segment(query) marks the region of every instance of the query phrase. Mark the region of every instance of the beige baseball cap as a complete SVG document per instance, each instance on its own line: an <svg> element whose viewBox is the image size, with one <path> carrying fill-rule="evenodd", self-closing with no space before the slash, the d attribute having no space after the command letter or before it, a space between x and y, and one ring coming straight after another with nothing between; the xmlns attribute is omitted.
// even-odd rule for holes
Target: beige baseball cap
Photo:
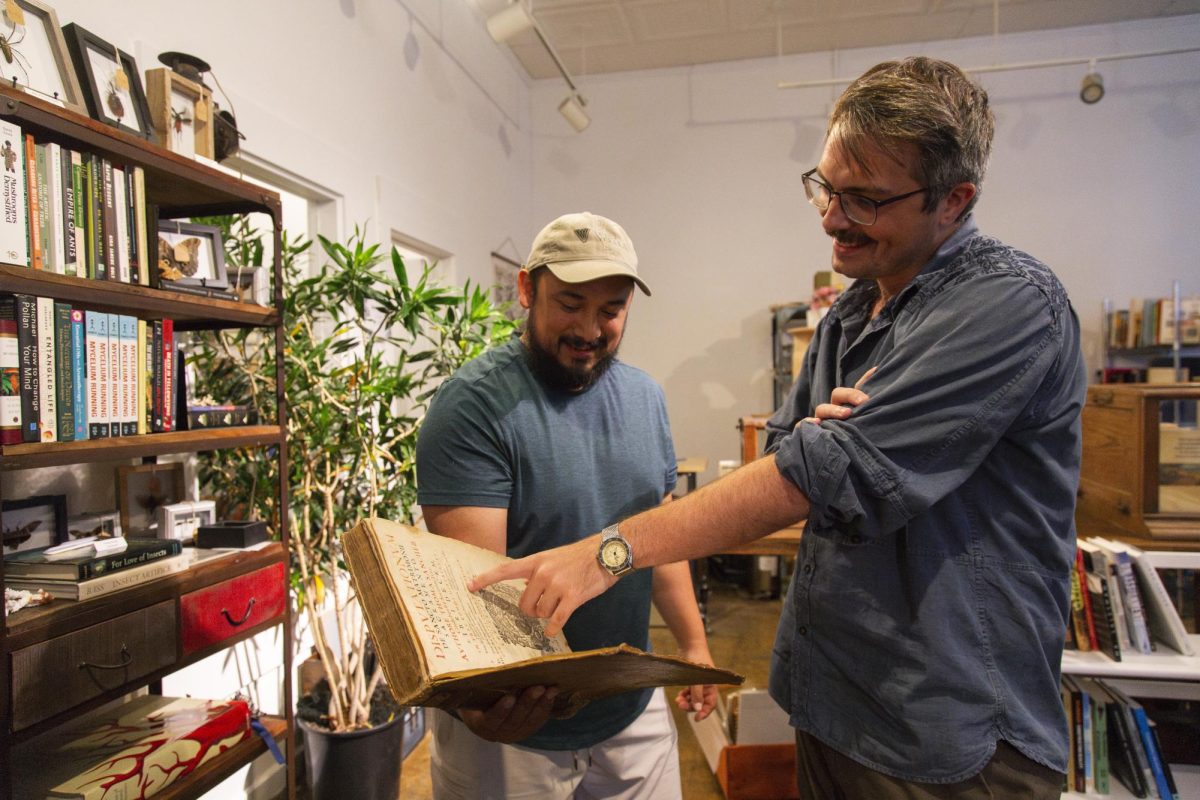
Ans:
<svg viewBox="0 0 1200 800"><path fill-rule="evenodd" d="M540 267L546 267L559 279L568 283L580 283L614 275L629 276L645 294L650 295L650 290L637 274L638 260L631 240L623 228L609 219L587 212L564 214L544 227L534 240L529 257L521 269L531 272Z"/></svg>

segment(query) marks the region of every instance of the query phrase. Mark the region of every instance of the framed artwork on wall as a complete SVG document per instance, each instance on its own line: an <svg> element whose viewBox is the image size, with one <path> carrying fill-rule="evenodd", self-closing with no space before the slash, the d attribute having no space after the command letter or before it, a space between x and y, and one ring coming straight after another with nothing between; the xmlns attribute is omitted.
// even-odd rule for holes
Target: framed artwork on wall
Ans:
<svg viewBox="0 0 1200 800"><path fill-rule="evenodd" d="M179 74L170 68L163 67L146 70L146 92L155 141L165 148L185 156L198 155L213 159L213 104L211 92L208 88Z"/></svg>
<svg viewBox="0 0 1200 800"><path fill-rule="evenodd" d="M142 138L150 138L152 131L150 114L136 62L131 54L124 52L73 22L63 27L63 34L72 57L89 114L95 119Z"/></svg>
<svg viewBox="0 0 1200 800"><path fill-rule="evenodd" d="M7 554L59 544L67 540L66 495L42 495L22 499L4 500L0 509L3 519L3 553Z"/></svg>
<svg viewBox="0 0 1200 800"><path fill-rule="evenodd" d="M11 0L0 17L2 24L0 50L0 77L3 81L36 95L53 101L82 115L87 113L79 82L54 10L40 0ZM9 15L15 13L16 19Z"/></svg>
<svg viewBox="0 0 1200 800"><path fill-rule="evenodd" d="M176 286L228 289L229 284L226 269L221 231L218 227L171 220L160 220L157 229L157 256L159 287L166 289Z"/></svg>

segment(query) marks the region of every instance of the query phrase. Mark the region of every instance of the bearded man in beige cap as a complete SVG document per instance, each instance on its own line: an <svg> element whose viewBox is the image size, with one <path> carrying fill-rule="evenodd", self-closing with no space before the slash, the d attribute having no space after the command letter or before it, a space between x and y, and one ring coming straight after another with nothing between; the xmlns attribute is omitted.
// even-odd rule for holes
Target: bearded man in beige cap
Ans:
<svg viewBox="0 0 1200 800"><path fill-rule="evenodd" d="M616 358L636 286L649 296L630 237L613 221L587 212L563 215L541 230L518 277L519 300L529 317L521 336L465 365L438 390L422 428L417 449L419 498L429 530L517 558L573 541L566 532L595 530L669 500L678 475L662 389L648 375ZM432 773L435 798L607 798L652 799L681 797L676 731L662 690L639 690L593 702L569 720L549 718L556 689L535 686L484 711L432 712ZM681 655L696 662L712 663L687 564L678 562L631 574L613 591L580 609L563 631L574 650L626 644L649 650L649 607L652 600L678 642ZM715 686L692 686L680 693L675 703L705 718L716 703ZM630 568L617 555L608 568L621 575Z"/></svg>

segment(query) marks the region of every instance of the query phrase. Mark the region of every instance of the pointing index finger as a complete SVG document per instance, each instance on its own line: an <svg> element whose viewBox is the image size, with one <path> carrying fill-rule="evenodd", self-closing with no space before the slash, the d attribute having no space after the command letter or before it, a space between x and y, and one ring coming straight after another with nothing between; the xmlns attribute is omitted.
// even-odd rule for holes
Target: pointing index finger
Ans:
<svg viewBox="0 0 1200 800"><path fill-rule="evenodd" d="M468 583L467 589L471 592L475 592L501 581L517 578L528 578L531 571L525 564L523 559L502 563L473 577Z"/></svg>

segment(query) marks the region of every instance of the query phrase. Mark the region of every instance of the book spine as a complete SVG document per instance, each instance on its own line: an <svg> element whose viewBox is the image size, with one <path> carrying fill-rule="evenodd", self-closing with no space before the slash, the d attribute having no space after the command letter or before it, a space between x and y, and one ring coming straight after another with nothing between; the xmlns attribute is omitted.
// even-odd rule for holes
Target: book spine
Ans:
<svg viewBox="0 0 1200 800"><path fill-rule="evenodd" d="M163 432L163 387L162 383L163 369L163 320L153 320L152 356L152 380L153 432Z"/></svg>
<svg viewBox="0 0 1200 800"><path fill-rule="evenodd" d="M107 380L106 384L108 400L109 435L113 437L121 436L121 368L119 330L119 315L110 312L107 316L108 347L107 349L108 361Z"/></svg>
<svg viewBox="0 0 1200 800"><path fill-rule="evenodd" d="M126 249L129 265L130 283L141 284L141 265L135 214L134 215L135 199L134 172L136 168L126 167L124 174L124 203L122 207L125 221L126 237Z"/></svg>
<svg viewBox="0 0 1200 800"><path fill-rule="evenodd" d="M86 341L88 397L87 413L89 428L89 439L104 438L109 436L107 381L108 355L107 313L90 311L85 312L86 326Z"/></svg>
<svg viewBox="0 0 1200 800"><path fill-rule="evenodd" d="M137 402L138 370L137 347L137 318L122 314L119 318L120 355L121 367L122 425L122 436L128 436L137 434L138 406Z"/></svg>
<svg viewBox="0 0 1200 800"><path fill-rule="evenodd" d="M1164 800L1173 800L1173 795L1166 781L1161 757L1155 745L1144 708L1139 705L1134 705L1131 709L1138 731L1141 743L1144 749L1158 797Z"/></svg>
<svg viewBox="0 0 1200 800"><path fill-rule="evenodd" d="M1107 704L1103 696L1097 694L1092 696L1092 708L1094 767L1094 776L1095 792L1106 795L1110 793L1110 777L1111 769L1108 742L1108 715Z"/></svg>
<svg viewBox="0 0 1200 800"><path fill-rule="evenodd" d="M117 253L117 232L114 203L114 183L113 164L107 159L101 159L102 175L101 179L102 185L101 203L102 211L102 227L104 239L104 250L106 275L109 280L120 280Z"/></svg>
<svg viewBox="0 0 1200 800"><path fill-rule="evenodd" d="M133 167L134 207L135 229L135 241L140 268L137 281L142 285L150 285L150 275L153 265L153 255L149 247L148 228L147 223L148 219L145 196L145 179L143 166Z"/></svg>
<svg viewBox="0 0 1200 800"><path fill-rule="evenodd" d="M163 320L163 352L162 365L163 376L162 381L163 403L163 431L175 431L174 409L175 367L175 352L173 332L173 320L169 318Z"/></svg>
<svg viewBox="0 0 1200 800"><path fill-rule="evenodd" d="M124 283L132 283L131 276L131 267L129 257L129 235L127 210L127 199L125 175L125 169L113 166L112 171L113 197L113 215L115 231L115 246L118 280Z"/></svg>
<svg viewBox="0 0 1200 800"><path fill-rule="evenodd" d="M36 299L29 295L16 295L17 321L17 329L20 363L20 384L22 431L22 442L35 443L40 441L40 429L39 425L40 409L37 309Z"/></svg>
<svg viewBox="0 0 1200 800"><path fill-rule="evenodd" d="M1114 610L1111 602L1108 582L1102 577L1089 572L1087 578L1093 609L1098 612L1095 620L1099 649L1107 654L1115 661L1121 661L1121 647L1117 631Z"/></svg>
<svg viewBox="0 0 1200 800"><path fill-rule="evenodd" d="M85 176L82 153L73 149L70 153L70 170L73 201L72 222L72 238L76 259L76 275L80 277L88 277L87 248L85 236L86 228L86 221Z"/></svg>
<svg viewBox="0 0 1200 800"><path fill-rule="evenodd" d="M1124 704L1114 697L1108 704L1109 744L1110 763L1113 774L1138 798L1146 798L1147 792L1143 774L1137 758L1135 744L1128 726L1129 720Z"/></svg>
<svg viewBox="0 0 1200 800"><path fill-rule="evenodd" d="M167 558L78 583L78 599L83 600L139 585L161 577L180 572L187 568L189 558L183 554L171 558Z"/></svg>
<svg viewBox="0 0 1200 800"><path fill-rule="evenodd" d="M75 433L75 439L79 442L88 438L88 417L87 413L88 393L88 386L86 366L86 344L84 312L78 309L71 309L71 321L72 361L71 366L73 386L73 409Z"/></svg>
<svg viewBox="0 0 1200 800"><path fill-rule="evenodd" d="M27 189L27 203L28 207L27 226L30 256L30 266L35 269L43 269L43 255L40 231L38 222L40 218L36 148L32 134L27 133L25 137L25 162Z"/></svg>
<svg viewBox="0 0 1200 800"><path fill-rule="evenodd" d="M0 295L0 445L20 444L22 440L21 427L20 364L19 346L17 336L17 315L15 298L10 295Z"/></svg>
<svg viewBox="0 0 1200 800"><path fill-rule="evenodd" d="M147 324L145 320L137 319L135 332L136 340L136 376L135 433L144 435L150 431L150 415L147 399Z"/></svg>
<svg viewBox="0 0 1200 800"><path fill-rule="evenodd" d="M1090 651L1096 649L1093 641L1094 637L1094 629L1089 612L1090 605L1087 601L1088 597L1086 590L1082 557L1082 551L1076 548L1076 561L1071 570L1071 612L1072 628L1076 649L1082 652Z"/></svg>
<svg viewBox="0 0 1200 800"><path fill-rule="evenodd" d="M1083 744L1083 757L1082 784L1084 792L1092 792L1095 788L1094 772L1095 768L1094 736L1090 695L1081 687L1079 693L1081 703L1080 712L1080 731Z"/></svg>
<svg viewBox="0 0 1200 800"><path fill-rule="evenodd" d="M92 277L99 280L107 280L109 276L107 269L107 256L105 248L104 211L104 180L103 159L95 154L91 154L89 172L91 185L90 202L90 214L92 226L92 234L91 238L94 257L94 271Z"/></svg>
<svg viewBox="0 0 1200 800"><path fill-rule="evenodd" d="M132 553L123 553L100 557L78 565L79 580L85 580L94 578L179 555L182 551L182 542L178 540L162 540L161 545L151 549L140 549Z"/></svg>
<svg viewBox="0 0 1200 800"><path fill-rule="evenodd" d="M66 246L64 238L64 188L62 180L62 147L52 142L46 145L46 160L48 208L48 225L47 238L50 243L49 252L53 271L60 274L66 274Z"/></svg>
<svg viewBox="0 0 1200 800"><path fill-rule="evenodd" d="M26 198L27 182L25 175L25 160L22 154L24 140L19 125L5 119L0 119L0 158L3 164L2 181L3 223L0 227L0 260L18 266L29 267L29 254L27 237L28 211Z"/></svg>
<svg viewBox="0 0 1200 800"><path fill-rule="evenodd" d="M43 269L50 272L57 272L55 242L52 233L52 194L50 190L50 171L48 163L47 150L48 145L35 143L35 161L37 173L38 216L37 223L41 246Z"/></svg>
<svg viewBox="0 0 1200 800"><path fill-rule="evenodd" d="M54 361L56 384L57 431L59 441L75 441L75 426L73 401L74 395L71 319L72 307L65 303L55 302L53 306L54 312Z"/></svg>
<svg viewBox="0 0 1200 800"><path fill-rule="evenodd" d="M1179 797L1179 792L1169 763L1162 749L1158 734L1157 726L1154 720L1148 718L1148 724L1154 749L1159 754L1166 785L1173 799Z"/></svg>
<svg viewBox="0 0 1200 800"><path fill-rule="evenodd" d="M52 298L38 296L36 300L37 306L39 396L40 409L39 414L40 442L57 442L57 384L55 370L56 363L54 343L55 331L54 305Z"/></svg>
<svg viewBox="0 0 1200 800"><path fill-rule="evenodd" d="M68 148L61 148L57 158L58 179L61 190L61 211L58 222L63 244L63 257L62 261L64 274L71 276L78 276L78 255L74 224L75 216L75 203L74 172L72 164L73 152Z"/></svg>
<svg viewBox="0 0 1200 800"><path fill-rule="evenodd" d="M1121 587L1133 648L1144 654L1150 654L1153 649L1151 643L1141 596L1133 571L1133 567L1128 553L1120 552L1115 554L1115 564Z"/></svg>

